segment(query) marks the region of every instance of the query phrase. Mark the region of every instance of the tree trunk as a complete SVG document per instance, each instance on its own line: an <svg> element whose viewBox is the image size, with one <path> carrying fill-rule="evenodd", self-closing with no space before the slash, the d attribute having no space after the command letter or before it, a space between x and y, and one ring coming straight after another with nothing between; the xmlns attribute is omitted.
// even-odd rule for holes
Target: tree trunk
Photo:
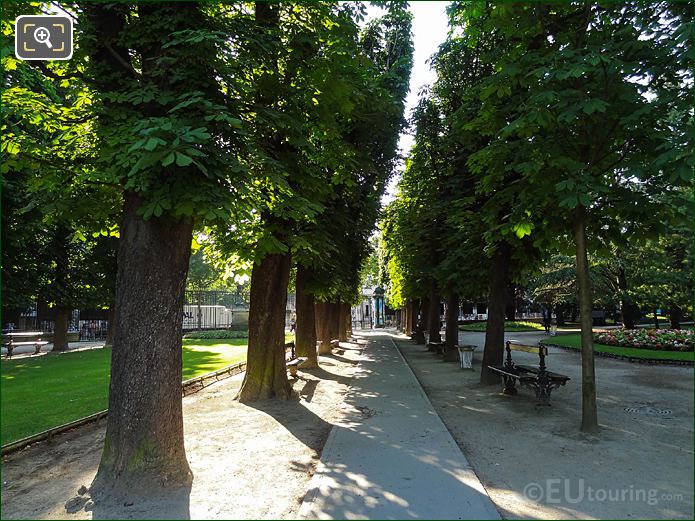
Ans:
<svg viewBox="0 0 695 521"><path fill-rule="evenodd" d="M315 305L316 332L319 345L319 354L321 355L330 354L332 351L330 342L331 338L330 321L330 303L321 301L317 301Z"/></svg>
<svg viewBox="0 0 695 521"><path fill-rule="evenodd" d="M657 309L654 309L653 311L653 315L654 325L655 329L659 329L658 313Z"/></svg>
<svg viewBox="0 0 695 521"><path fill-rule="evenodd" d="M410 336L412 333L412 301L408 300L405 303L404 312L405 310L404 325L403 330L404 334Z"/></svg>
<svg viewBox="0 0 695 521"><path fill-rule="evenodd" d="M296 352L297 356L306 357L306 361L302 363L302 368L318 367L318 355L316 346L317 338L316 332L315 309L314 295L307 290L307 286L312 276L312 270L300 264L297 266L296 283L296 312L297 316L296 321L295 342Z"/></svg>
<svg viewBox="0 0 695 521"><path fill-rule="evenodd" d="M576 260L579 310L581 330L582 393L582 415L581 430L585 432L598 432L598 427L593 342L592 323L592 297L586 238L586 212L584 206L578 206L575 211L573 230L576 249Z"/></svg>
<svg viewBox="0 0 695 521"><path fill-rule="evenodd" d="M499 245L492 258L489 277L489 288L487 312L486 333L480 381L484 385L496 384L500 383L500 375L488 370L488 365L502 365L504 355L504 340L505 308L507 293L507 282L509 278L510 260L509 246L504 243Z"/></svg>
<svg viewBox="0 0 695 521"><path fill-rule="evenodd" d="M507 287L507 302L505 308L505 314L506 320L514 321L516 317L516 286L510 283Z"/></svg>
<svg viewBox="0 0 695 521"><path fill-rule="evenodd" d="M346 308L347 304L341 302L338 304L338 308L337 310L339 317L338 338L340 342L347 342L347 321Z"/></svg>
<svg viewBox="0 0 695 521"><path fill-rule="evenodd" d="M428 326L429 342L441 342L441 330L440 307L441 298L433 282L430 292L428 315Z"/></svg>
<svg viewBox="0 0 695 521"><path fill-rule="evenodd" d="M682 314L682 311L679 305L673 305L670 307L669 316L670 328L679 330L681 327L680 322Z"/></svg>
<svg viewBox="0 0 695 521"><path fill-rule="evenodd" d="M423 310L428 308L424 308L425 301L421 298L416 305L415 310L416 310L413 316L415 323L414 335L413 339L416 344L425 344L426 342L424 332L425 328L424 325L425 319Z"/></svg>
<svg viewBox="0 0 695 521"><path fill-rule="evenodd" d="M557 304L555 309L556 315L556 322L558 326L564 326L566 323L564 313L564 304Z"/></svg>
<svg viewBox="0 0 695 521"><path fill-rule="evenodd" d="M115 305L111 305L108 310L107 315L107 330L106 334L105 347L111 347L113 346L115 326L115 320L116 310Z"/></svg>
<svg viewBox="0 0 695 521"><path fill-rule="evenodd" d="M346 334L348 338L352 338L353 336L352 321L352 306L349 304L345 304L346 324Z"/></svg>
<svg viewBox="0 0 695 521"><path fill-rule="evenodd" d="M190 486L193 478L185 456L181 399L182 363L182 325L181 314L192 238L193 220L175 220L170 217L143 219L140 213L142 202L137 194L126 191L119 245L115 306L119 311L115 317L114 345L112 356L106 433L100 465L91 489L92 498L115 498L148 494L157 489L171 490Z"/></svg>
<svg viewBox="0 0 695 521"><path fill-rule="evenodd" d="M69 319L71 308L64 306L56 306L54 309L54 331L53 346L50 352L66 352L69 348L67 336L68 334Z"/></svg>
<svg viewBox="0 0 695 521"><path fill-rule="evenodd" d="M197 330L200 331L202 330L202 313L201 304L202 292L203 291L199 290L195 293L197 293Z"/></svg>
<svg viewBox="0 0 695 521"><path fill-rule="evenodd" d="M429 323L430 311L430 300L429 295L423 299L420 300L419 319L423 333L429 331L430 327Z"/></svg>
<svg viewBox="0 0 695 521"><path fill-rule="evenodd" d="M339 338L340 321L340 317L341 305L339 302L330 302L328 306L329 335L329 340L335 340Z"/></svg>
<svg viewBox="0 0 695 521"><path fill-rule="evenodd" d="M448 294L447 300L446 319L445 344L448 349L452 348L458 344L458 313L459 299L457 294L453 291Z"/></svg>
<svg viewBox="0 0 695 521"><path fill-rule="evenodd" d="M620 267L618 271L617 281L621 296L620 303L622 327L625 329L635 329L635 307L631 299L627 294L627 281L624 268Z"/></svg>
<svg viewBox="0 0 695 521"><path fill-rule="evenodd" d="M458 322L459 300L458 295L452 291L447 295L446 321L445 342L444 361L458 361L458 351L456 347L458 344Z"/></svg>
<svg viewBox="0 0 695 521"><path fill-rule="evenodd" d="M419 301L417 300L410 300L409 303L409 336L414 334L417 328L418 313L418 309Z"/></svg>
<svg viewBox="0 0 695 521"><path fill-rule="evenodd" d="M285 361L284 332L287 297L287 289L291 267L290 254L273 253L265 256L261 261L254 264L251 279L249 317L249 338L246 373L239 394L239 401L243 403L272 398L287 399L291 397L292 390L287 378L287 370Z"/></svg>

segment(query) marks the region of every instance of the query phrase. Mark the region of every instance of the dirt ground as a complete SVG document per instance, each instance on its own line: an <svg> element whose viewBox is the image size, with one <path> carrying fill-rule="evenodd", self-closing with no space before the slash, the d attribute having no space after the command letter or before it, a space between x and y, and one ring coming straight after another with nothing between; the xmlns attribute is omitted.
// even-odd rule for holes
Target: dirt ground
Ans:
<svg viewBox="0 0 695 521"><path fill-rule="evenodd" d="M472 465L504 518L569 519L693 519L693 368L638 364L596 357L597 393L601 431L595 438L580 435L581 387L580 358L578 353L552 348L546 362L549 369L572 377L568 385L553 392L551 407L537 407L532 390L522 388L516 397L500 394L501 386L480 387L479 380L482 349L475 351L473 371L460 369L457 363L447 363L403 337L395 337L398 345L439 414ZM484 345L484 333L460 333L459 344ZM513 333L507 337L535 343L545 335L534 333ZM513 356L518 363L537 364L537 355L514 351Z"/></svg>
<svg viewBox="0 0 695 521"><path fill-rule="evenodd" d="M244 375L239 375L217 383L183 399L186 452L194 477L192 488L173 497L153 500L147 503L106 509L74 498L66 511L66 502L75 497L80 486L89 486L96 472L103 443L105 420L63 434L4 457L2 463L2 519L145 519L168 518L219 519L274 519L295 517L312 476L322 448L334 421L343 413L343 401L363 345L344 342L332 356L322 357L321 368L300 373L292 385L301 399L287 402L264 401L247 406L233 400Z"/></svg>

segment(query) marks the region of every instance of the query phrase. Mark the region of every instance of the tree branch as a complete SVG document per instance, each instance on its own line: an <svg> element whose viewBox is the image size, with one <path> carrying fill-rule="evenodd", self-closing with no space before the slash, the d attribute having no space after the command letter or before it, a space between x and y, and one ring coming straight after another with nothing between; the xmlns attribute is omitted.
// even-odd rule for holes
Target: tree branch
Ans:
<svg viewBox="0 0 695 521"><path fill-rule="evenodd" d="M77 72L71 73L66 75L62 75L55 72L46 66L46 64L41 61L32 61L28 62L30 66L37 68L46 76L56 80L72 79L76 78L88 83L88 81L81 73Z"/></svg>
<svg viewBox="0 0 695 521"><path fill-rule="evenodd" d="M109 52L134 78L139 80L142 77L137 72L132 66L132 65L125 60L114 50L110 43L106 42L101 42L102 44Z"/></svg>

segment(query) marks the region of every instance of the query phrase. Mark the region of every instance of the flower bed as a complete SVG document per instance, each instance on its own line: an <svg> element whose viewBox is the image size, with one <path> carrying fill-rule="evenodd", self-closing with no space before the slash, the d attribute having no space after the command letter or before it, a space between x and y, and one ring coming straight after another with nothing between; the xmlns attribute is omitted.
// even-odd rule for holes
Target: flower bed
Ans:
<svg viewBox="0 0 695 521"><path fill-rule="evenodd" d="M693 351L693 330L657 329L633 329L629 330L609 330L593 334L593 342L605 345L627 347L665 351Z"/></svg>

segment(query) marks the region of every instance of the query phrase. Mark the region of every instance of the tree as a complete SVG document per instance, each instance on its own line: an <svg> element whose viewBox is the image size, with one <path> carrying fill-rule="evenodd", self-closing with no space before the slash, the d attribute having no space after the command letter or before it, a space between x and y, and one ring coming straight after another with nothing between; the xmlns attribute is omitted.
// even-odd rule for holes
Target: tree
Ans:
<svg viewBox="0 0 695 521"><path fill-rule="evenodd" d="M115 216L120 200L118 187L87 180L93 174L94 143L89 134L90 115L87 109L90 96L83 82L67 82L63 64L57 70L18 61L10 54L3 59L7 82L3 92L4 117L3 122L3 292L5 301L25 309L32 302L43 301L53 308L54 326L53 352L66 351L70 310L79 307L108 307L112 304L115 282ZM39 7L19 4L21 13L31 12ZM13 32L8 21L3 28L4 39Z"/></svg>
<svg viewBox="0 0 695 521"><path fill-rule="evenodd" d="M257 73L257 102L267 113L266 124L258 128L257 142L264 155L272 160L270 169L266 163L257 164L261 176L277 176L285 186L280 190L266 190L262 196L258 239L254 247L247 369L238 398L244 402L265 398L288 398L291 394L284 361L284 306L291 263L292 250L301 248L303 240L299 234L292 234L303 222L313 220L321 210L332 185L341 183L341 172L336 172L341 154L336 151L336 121L348 116L350 93L328 87L330 80L337 80L337 88L345 84L340 55L350 44L350 35L355 26L350 7L339 8L331 4L296 6L274 6L257 2L255 9L256 22L261 32L269 41L269 52ZM311 348L304 339L305 328L310 326L300 318L301 352ZM280 306L264 298L254 299L254 294L271 295L282 301ZM272 292L254 292L254 285L268 286ZM317 105L320 109L311 117L306 117ZM299 292L303 298L309 293L301 287ZM299 283L304 284L308 277L300 277Z"/></svg>
<svg viewBox="0 0 695 521"><path fill-rule="evenodd" d="M230 19L218 6L205 6L192 2L174 7L162 4L91 4L80 7L74 66L89 85L94 100L89 109L97 118L94 128L98 141L98 170L100 180L123 187L124 199L119 241L116 301L115 347L112 354L109 406L104 452L90 492L96 500L127 497L189 486L192 478L184 452L181 401L181 313L195 218L206 222L227 221L241 213L243 202L229 197L230 193L246 190L248 179L236 153L240 150L239 88L230 72L230 42L224 31Z"/></svg>
<svg viewBox="0 0 695 521"><path fill-rule="evenodd" d="M523 196L509 218L541 244L547 231L557 236L570 230L575 249L582 335L583 394L582 431L593 432L598 429L591 329L591 293L588 254L606 240L624 241L640 233L646 223L661 219L665 209L659 205L657 195L689 178L688 136L682 124L673 122L672 111L682 112L685 85L691 81L691 73L683 67L683 56L690 44L666 4L654 4L644 11L638 2L621 5L563 5L505 6L491 10L488 26L498 32L505 42L489 58L498 69L480 88L481 111L471 128L494 137L490 144L469 158L472 167L489 170L494 165L520 173L526 187L544 187L551 181L556 190L523 190ZM547 224L542 227L530 226L528 216L539 216ZM675 45L661 45L668 40L679 42Z"/></svg>

